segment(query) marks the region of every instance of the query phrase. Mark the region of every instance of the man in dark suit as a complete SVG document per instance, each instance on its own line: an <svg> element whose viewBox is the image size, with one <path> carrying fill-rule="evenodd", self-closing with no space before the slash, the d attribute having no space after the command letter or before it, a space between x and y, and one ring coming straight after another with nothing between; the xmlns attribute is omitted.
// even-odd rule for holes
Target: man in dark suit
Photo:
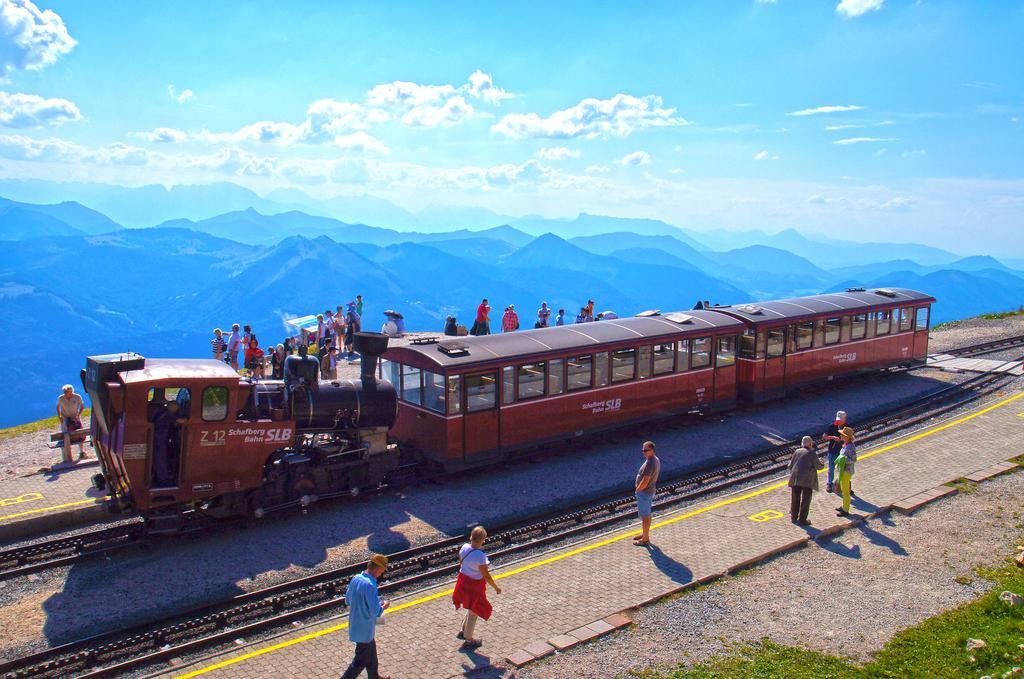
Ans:
<svg viewBox="0 0 1024 679"><path fill-rule="evenodd" d="M808 516L812 493L818 490L818 471L824 467L824 463L819 460L815 448L814 440L809 436L803 436L802 441L802 447L797 449L791 458L789 465L790 477L788 483L791 489L791 521L796 524L805 526L809 525Z"/></svg>

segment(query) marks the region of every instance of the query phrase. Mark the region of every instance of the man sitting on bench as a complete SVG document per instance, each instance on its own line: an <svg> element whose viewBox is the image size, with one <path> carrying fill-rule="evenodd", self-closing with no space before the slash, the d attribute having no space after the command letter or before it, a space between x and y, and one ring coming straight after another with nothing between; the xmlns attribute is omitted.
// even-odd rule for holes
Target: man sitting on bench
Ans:
<svg viewBox="0 0 1024 679"><path fill-rule="evenodd" d="M71 384L64 384L63 389L63 394L57 399L56 412L63 435L62 463L69 464L73 462L71 451L72 434L82 429L81 415L84 409L84 404L80 395L76 394ZM79 450L79 460L86 458L84 447L84 435L79 435L75 437Z"/></svg>

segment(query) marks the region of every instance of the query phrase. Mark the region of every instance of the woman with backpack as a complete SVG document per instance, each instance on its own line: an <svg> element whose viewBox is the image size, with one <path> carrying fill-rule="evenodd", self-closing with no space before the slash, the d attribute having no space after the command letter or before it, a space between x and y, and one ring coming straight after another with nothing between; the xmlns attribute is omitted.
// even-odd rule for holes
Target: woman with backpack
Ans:
<svg viewBox="0 0 1024 679"><path fill-rule="evenodd" d="M462 646L470 650L482 646L482 641L473 637L476 622L478 618L487 620L491 617L492 607L487 598L485 585L490 584L497 595L502 592L489 572L489 561L482 548L487 536L486 530L481 526L477 526L471 532L469 541L463 545L459 552L460 569L452 598L456 609L465 608L467 612L462 629L456 636L464 642Z"/></svg>
<svg viewBox="0 0 1024 679"><path fill-rule="evenodd" d="M843 444L839 454L835 461L835 469L843 500L842 506L836 510L838 516L848 516L850 508L851 488L851 483L854 472L857 455L854 430L847 426L840 429L840 436L843 440Z"/></svg>

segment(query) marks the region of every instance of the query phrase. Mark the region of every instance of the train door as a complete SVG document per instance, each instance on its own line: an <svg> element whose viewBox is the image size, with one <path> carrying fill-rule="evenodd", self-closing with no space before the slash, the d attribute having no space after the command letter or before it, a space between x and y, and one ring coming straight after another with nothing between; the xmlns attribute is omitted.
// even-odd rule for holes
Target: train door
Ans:
<svg viewBox="0 0 1024 679"><path fill-rule="evenodd" d="M917 361L926 361L928 352L928 337L930 306L921 306L916 308L916 315L914 321L913 359Z"/></svg>
<svg viewBox="0 0 1024 679"><path fill-rule="evenodd" d="M464 412L463 421L463 458L466 465L470 466L496 458L500 455L500 412L498 404L498 373L494 371L474 374L463 375Z"/></svg>
<svg viewBox="0 0 1024 679"><path fill-rule="evenodd" d="M756 401L783 395L785 389L787 329L785 325L773 328L767 328L766 334L765 359L763 365L764 372L761 381L761 393L754 396Z"/></svg>
<svg viewBox="0 0 1024 679"><path fill-rule="evenodd" d="M147 417L149 424L150 456L149 477L150 487L154 492L177 489L180 483L188 438L188 419L191 408L191 392L188 387L150 388L147 406Z"/></svg>
<svg viewBox="0 0 1024 679"><path fill-rule="evenodd" d="M723 336L716 339L716 348L714 376L714 401L717 407L728 407L734 405L736 400L737 384L736 350L737 342L737 336Z"/></svg>

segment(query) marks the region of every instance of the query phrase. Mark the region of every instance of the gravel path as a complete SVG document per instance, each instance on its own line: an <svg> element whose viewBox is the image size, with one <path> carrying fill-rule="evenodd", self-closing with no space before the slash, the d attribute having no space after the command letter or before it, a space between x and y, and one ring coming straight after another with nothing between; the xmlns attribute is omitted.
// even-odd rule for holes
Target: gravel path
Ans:
<svg viewBox="0 0 1024 679"><path fill-rule="evenodd" d="M775 558L744 574L723 579L708 587L637 611L633 628L558 655L513 676L562 679L619 676L631 670L671 667L678 663L697 663L725 650L726 644L767 638L779 644L796 645L865 662L897 632L982 595L991 585L974 574L975 565L996 565L1012 553L1012 545L1021 537L1024 473L1017 472L980 484L974 492L949 497L908 517L897 514L885 514L830 541Z"/></svg>
<svg viewBox="0 0 1024 679"><path fill-rule="evenodd" d="M929 353L938 353L957 347L980 343L1012 336L1024 335L1024 314L995 320L973 318L960 321L955 321L945 325L941 329L930 333L929 346Z"/></svg>

